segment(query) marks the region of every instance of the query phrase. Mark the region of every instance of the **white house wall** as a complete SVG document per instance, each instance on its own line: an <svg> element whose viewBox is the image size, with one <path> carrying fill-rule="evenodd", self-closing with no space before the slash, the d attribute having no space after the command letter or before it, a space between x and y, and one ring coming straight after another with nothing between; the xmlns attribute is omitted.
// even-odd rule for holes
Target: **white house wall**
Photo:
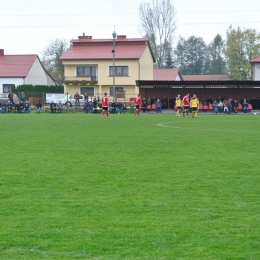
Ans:
<svg viewBox="0 0 260 260"><path fill-rule="evenodd" d="M254 66L254 80L260 80L260 63L255 63Z"/></svg>
<svg viewBox="0 0 260 260"><path fill-rule="evenodd" d="M182 80L181 79L178 73L177 76L175 80L178 81Z"/></svg>
<svg viewBox="0 0 260 260"><path fill-rule="evenodd" d="M25 79L25 83L23 84L41 85L47 85L47 77L43 68L38 58L36 58L26 78Z"/></svg>
<svg viewBox="0 0 260 260"><path fill-rule="evenodd" d="M3 93L3 85L6 84L14 84L16 86L24 84L24 78L0 78L0 93Z"/></svg>

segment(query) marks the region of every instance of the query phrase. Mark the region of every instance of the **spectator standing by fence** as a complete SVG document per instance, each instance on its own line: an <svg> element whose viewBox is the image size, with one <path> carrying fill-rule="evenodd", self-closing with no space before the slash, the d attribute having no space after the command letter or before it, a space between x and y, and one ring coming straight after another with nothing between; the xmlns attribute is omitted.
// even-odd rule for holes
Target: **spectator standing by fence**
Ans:
<svg viewBox="0 0 260 260"><path fill-rule="evenodd" d="M8 98L13 105L14 100L13 102L13 94L11 90L9 94L8 93Z"/></svg>
<svg viewBox="0 0 260 260"><path fill-rule="evenodd" d="M25 102L26 98L25 94L24 93L23 91L21 94L21 101Z"/></svg>
<svg viewBox="0 0 260 260"><path fill-rule="evenodd" d="M75 102L75 106L80 106L80 100L79 102L80 96L78 92L76 92L76 94L74 96Z"/></svg>
<svg viewBox="0 0 260 260"><path fill-rule="evenodd" d="M160 112L161 114L162 110L162 104L160 100L158 98L155 104L156 104L156 113Z"/></svg>
<svg viewBox="0 0 260 260"><path fill-rule="evenodd" d="M85 103L88 103L88 93L86 92L84 96Z"/></svg>

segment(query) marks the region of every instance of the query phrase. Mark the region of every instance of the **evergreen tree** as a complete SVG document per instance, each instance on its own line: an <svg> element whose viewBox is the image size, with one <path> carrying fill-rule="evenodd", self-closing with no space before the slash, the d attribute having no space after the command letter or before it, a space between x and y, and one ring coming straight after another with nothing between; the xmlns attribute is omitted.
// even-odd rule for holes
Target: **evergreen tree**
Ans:
<svg viewBox="0 0 260 260"><path fill-rule="evenodd" d="M209 74L222 74L226 73L226 65L225 61L223 57L223 51L225 47L225 44L222 38L219 34L217 34L214 39L209 45L210 64L209 67Z"/></svg>
<svg viewBox="0 0 260 260"><path fill-rule="evenodd" d="M175 66L180 68L182 74L187 74L191 75L191 74L195 75L204 74L208 73L209 63L209 55L208 48L202 38L200 37L190 36L187 41L185 39L181 37L174 51L174 64Z"/></svg>

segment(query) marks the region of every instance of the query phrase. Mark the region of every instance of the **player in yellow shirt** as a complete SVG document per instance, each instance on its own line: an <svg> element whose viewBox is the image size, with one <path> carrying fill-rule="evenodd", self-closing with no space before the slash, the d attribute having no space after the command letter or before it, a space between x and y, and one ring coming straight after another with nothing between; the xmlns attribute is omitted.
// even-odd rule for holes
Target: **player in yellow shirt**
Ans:
<svg viewBox="0 0 260 260"><path fill-rule="evenodd" d="M182 105L181 102L180 94L179 93L175 100L176 112L175 114L178 116L180 116L181 106Z"/></svg>
<svg viewBox="0 0 260 260"><path fill-rule="evenodd" d="M199 104L199 100L196 96L196 94L193 94L193 96L190 100L190 104L192 111L192 118L195 118L193 117L197 118Z"/></svg>

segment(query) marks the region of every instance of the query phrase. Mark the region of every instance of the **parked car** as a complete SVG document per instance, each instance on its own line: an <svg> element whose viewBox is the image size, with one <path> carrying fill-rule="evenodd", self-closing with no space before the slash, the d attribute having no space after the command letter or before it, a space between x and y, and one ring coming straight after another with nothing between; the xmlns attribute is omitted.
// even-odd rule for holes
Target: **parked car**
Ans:
<svg viewBox="0 0 260 260"><path fill-rule="evenodd" d="M0 93L0 102L1 104L5 104L7 103L9 99L8 97L9 93ZM15 103L20 101L19 100L19 99L17 95L15 94L13 94L13 100Z"/></svg>
<svg viewBox="0 0 260 260"><path fill-rule="evenodd" d="M68 95L69 96L65 95L65 105L71 107L69 106L75 105L75 101L74 94L70 94ZM84 105L85 103L84 95L80 94L80 100L79 98L80 105ZM91 102L91 98L88 98L88 102Z"/></svg>

